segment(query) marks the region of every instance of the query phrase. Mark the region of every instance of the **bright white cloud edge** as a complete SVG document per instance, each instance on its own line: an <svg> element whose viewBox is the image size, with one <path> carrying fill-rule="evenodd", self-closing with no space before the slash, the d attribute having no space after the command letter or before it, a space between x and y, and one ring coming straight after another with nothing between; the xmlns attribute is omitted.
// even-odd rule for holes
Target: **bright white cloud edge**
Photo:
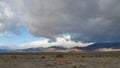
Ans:
<svg viewBox="0 0 120 68"><path fill-rule="evenodd" d="M91 44L92 44L94 43L89 43L75 42L70 40L70 38L64 37L65 38L61 37L57 37L57 38L56 42L49 42L50 40L51 39L47 39L39 41L40 40L36 41L30 42L22 44L17 48L21 49L30 48L43 47L57 46L62 46L68 48L74 47L77 46L83 47L87 46Z"/></svg>

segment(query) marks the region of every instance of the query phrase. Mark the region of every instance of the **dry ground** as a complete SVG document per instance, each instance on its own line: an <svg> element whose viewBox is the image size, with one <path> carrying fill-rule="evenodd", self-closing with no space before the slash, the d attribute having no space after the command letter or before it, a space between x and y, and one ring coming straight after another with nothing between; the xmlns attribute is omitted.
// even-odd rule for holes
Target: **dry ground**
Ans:
<svg viewBox="0 0 120 68"><path fill-rule="evenodd" d="M116 52L102 53L94 52L96 53L1 53L0 56L0 68L120 68L120 52Z"/></svg>

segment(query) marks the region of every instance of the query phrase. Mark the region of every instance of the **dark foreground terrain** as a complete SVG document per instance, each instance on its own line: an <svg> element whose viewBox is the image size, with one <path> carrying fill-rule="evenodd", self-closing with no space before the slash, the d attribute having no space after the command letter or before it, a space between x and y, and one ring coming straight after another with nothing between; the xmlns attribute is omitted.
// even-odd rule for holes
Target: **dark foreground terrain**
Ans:
<svg viewBox="0 0 120 68"><path fill-rule="evenodd" d="M89 52L81 53L50 53L46 52L48 53L0 53L0 68L120 68L120 52L91 52L87 53Z"/></svg>

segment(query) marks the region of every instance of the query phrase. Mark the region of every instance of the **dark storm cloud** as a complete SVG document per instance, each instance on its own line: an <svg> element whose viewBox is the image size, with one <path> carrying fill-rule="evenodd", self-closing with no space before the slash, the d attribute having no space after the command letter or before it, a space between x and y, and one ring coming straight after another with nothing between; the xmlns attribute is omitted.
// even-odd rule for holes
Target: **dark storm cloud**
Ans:
<svg viewBox="0 0 120 68"><path fill-rule="evenodd" d="M65 33L71 34L71 39L75 41L90 42L110 42L110 41L114 42L118 42L120 39L119 40L120 34L120 0L21 0L20 4L16 1L12 0L13 1L16 3L17 3L17 8L21 9L21 13L22 12L27 15L25 16L28 18L28 22L26 23L24 23L31 33L32 34L35 36L42 37L53 38L58 36L61 34L67 34ZM8 0L5 2L10 1Z"/></svg>

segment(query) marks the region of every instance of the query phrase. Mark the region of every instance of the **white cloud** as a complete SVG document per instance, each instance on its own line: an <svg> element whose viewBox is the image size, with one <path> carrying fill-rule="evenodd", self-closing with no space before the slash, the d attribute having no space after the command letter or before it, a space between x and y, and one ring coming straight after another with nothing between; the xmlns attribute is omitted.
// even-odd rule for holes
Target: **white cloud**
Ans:
<svg viewBox="0 0 120 68"><path fill-rule="evenodd" d="M12 37L12 35L7 32L4 32L0 34L0 37Z"/></svg>
<svg viewBox="0 0 120 68"><path fill-rule="evenodd" d="M70 40L70 38L68 41L68 38L66 39L67 38L57 37L57 40L54 42L50 42L49 43L50 39L47 39L39 41L35 41L26 43L19 45L20 46L18 48L22 49L26 48L30 48L43 47L57 46L62 46L68 48L70 48L76 46L84 47L89 45L94 43L89 43L75 42Z"/></svg>

